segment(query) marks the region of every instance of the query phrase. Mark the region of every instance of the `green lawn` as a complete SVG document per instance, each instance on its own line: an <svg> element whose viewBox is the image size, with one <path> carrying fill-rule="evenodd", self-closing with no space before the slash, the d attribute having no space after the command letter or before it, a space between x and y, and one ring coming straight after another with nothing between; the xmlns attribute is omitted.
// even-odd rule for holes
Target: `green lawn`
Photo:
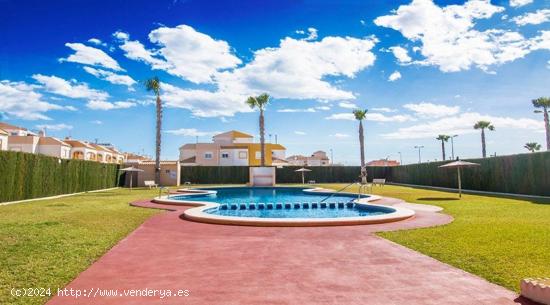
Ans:
<svg viewBox="0 0 550 305"><path fill-rule="evenodd" d="M10 296L10 288L37 287L63 287L120 240L158 210L135 208L128 206L128 202L138 199L154 197L156 191L119 189L111 191L79 195L56 199L0 206L0 304L43 304L48 298L14 298ZM493 282L517 291L520 278L550 276L550 203L482 196L465 195L461 201L455 200L457 194L435 191L392 186L374 188L374 194L399 198L412 202L439 205L456 220L450 224L440 227L383 233L379 235L452 265L483 277ZM338 189L345 184L329 184L321 186Z"/></svg>
<svg viewBox="0 0 550 305"><path fill-rule="evenodd" d="M155 210L129 207L128 203L137 199L153 197L156 191L119 189L110 191L78 195L56 199L14 204L0 207L0 304L42 304L49 298L29 297L10 297L11 288L38 287L52 287L52 293L57 293L57 287L62 288L119 241L130 233L146 219L159 211Z"/></svg>
<svg viewBox="0 0 550 305"><path fill-rule="evenodd" d="M492 282L519 292L519 281L526 277L550 277L550 200L521 200L487 196L465 195L461 200L457 200L457 194L429 190L395 186L374 187L375 194L403 199L409 202L436 205L444 208L444 212L454 216L454 221L448 225L430 228L380 233L380 236L430 256L436 259L480 276ZM329 184L323 186L337 189L346 185Z"/></svg>

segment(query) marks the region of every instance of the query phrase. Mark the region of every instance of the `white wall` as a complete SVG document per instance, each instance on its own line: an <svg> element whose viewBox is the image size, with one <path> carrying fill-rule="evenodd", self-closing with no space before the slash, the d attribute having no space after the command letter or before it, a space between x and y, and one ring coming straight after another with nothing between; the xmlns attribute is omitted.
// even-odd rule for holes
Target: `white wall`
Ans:
<svg viewBox="0 0 550 305"><path fill-rule="evenodd" d="M220 152L219 160L219 165L224 166L244 166L248 165L248 150L246 149L221 149ZM247 153L247 157L242 159L238 157L241 151L242 152ZM229 155L228 158L222 158L222 155L225 154L225 153Z"/></svg>
<svg viewBox="0 0 550 305"><path fill-rule="evenodd" d="M273 156L279 159L283 159L284 161L285 157L285 152L287 151L283 150L272 150L272 156Z"/></svg>
<svg viewBox="0 0 550 305"><path fill-rule="evenodd" d="M0 135L0 150L8 150L8 136L6 135Z"/></svg>

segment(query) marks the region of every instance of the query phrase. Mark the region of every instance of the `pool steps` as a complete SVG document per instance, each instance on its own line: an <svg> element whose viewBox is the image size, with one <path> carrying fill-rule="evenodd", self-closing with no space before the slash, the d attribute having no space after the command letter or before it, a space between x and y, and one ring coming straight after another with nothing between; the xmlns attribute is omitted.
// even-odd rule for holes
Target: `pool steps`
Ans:
<svg viewBox="0 0 550 305"><path fill-rule="evenodd" d="M236 203L222 204L217 207L221 210L258 210L269 209L267 210L276 209L307 209L328 208L332 209L339 208L353 208L356 203L350 202L333 202L327 203L323 202L321 203L313 202L311 203L306 202L302 203Z"/></svg>

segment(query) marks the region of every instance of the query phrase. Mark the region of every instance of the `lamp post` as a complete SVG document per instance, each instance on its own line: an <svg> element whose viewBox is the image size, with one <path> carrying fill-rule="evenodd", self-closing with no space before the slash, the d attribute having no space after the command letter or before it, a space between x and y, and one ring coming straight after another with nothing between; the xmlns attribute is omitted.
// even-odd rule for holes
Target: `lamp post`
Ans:
<svg viewBox="0 0 550 305"><path fill-rule="evenodd" d="M402 158L402 154L403 153L399 152L398 153L400 157L400 165L403 165Z"/></svg>
<svg viewBox="0 0 550 305"><path fill-rule="evenodd" d="M418 163L421 163L421 149L425 147L423 146L414 146L415 149L418 149L418 153L419 159Z"/></svg>
<svg viewBox="0 0 550 305"><path fill-rule="evenodd" d="M454 154L454 141L453 139L459 135L452 135L450 139L451 139L452 153L452 160L454 160L455 159Z"/></svg>

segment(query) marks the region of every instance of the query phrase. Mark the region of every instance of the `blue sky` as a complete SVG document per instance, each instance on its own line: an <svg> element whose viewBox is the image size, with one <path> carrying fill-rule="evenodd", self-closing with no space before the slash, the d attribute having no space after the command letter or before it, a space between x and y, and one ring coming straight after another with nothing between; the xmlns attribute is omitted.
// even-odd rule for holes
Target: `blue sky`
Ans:
<svg viewBox="0 0 550 305"><path fill-rule="evenodd" d="M472 129L473 122L483 119L492 121L497 130L488 134L488 153L501 155L522 152L525 142L544 142L544 128L540 114L534 114L530 99L550 95L550 0L456 1L263 1L260 6L257 1L12 1L2 0L0 4L0 113L4 121L33 129L46 127L50 135L113 143L124 151L152 154L154 147L154 99L139 82L156 75L163 81L162 98L165 103L162 154L165 159L177 158L179 145L196 140L208 141L213 133L235 129L258 135L257 115L243 104L247 96L267 92L273 97L266 114L267 133L278 136L279 142L287 147L287 154L308 154L316 150L333 150L336 163L358 164L357 122L349 119L353 108L369 108L366 124L366 159L386 158L399 159L399 151L405 163L416 162L418 158L414 145L423 145L423 160L441 160L440 143L435 140L438 134L457 134L454 154L464 158L481 156L480 134Z"/></svg>

